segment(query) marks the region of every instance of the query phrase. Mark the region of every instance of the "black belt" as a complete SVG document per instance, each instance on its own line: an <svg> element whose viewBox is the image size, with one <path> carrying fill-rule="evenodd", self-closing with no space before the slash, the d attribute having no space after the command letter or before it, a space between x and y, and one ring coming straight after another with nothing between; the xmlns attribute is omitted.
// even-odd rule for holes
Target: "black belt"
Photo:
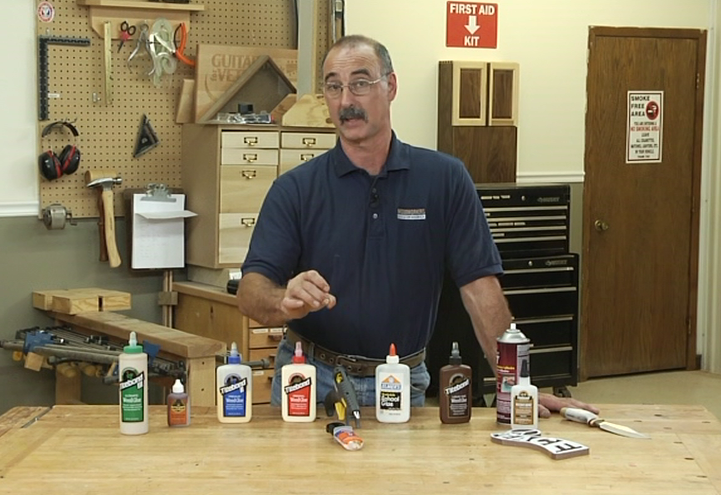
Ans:
<svg viewBox="0 0 721 495"><path fill-rule="evenodd" d="M385 360L340 354L313 343L290 329L287 329L285 334L288 341L293 345L297 342L301 342L302 349L306 355L310 354L311 348L313 358L330 366L342 365L350 375L365 377L375 376L375 370L377 366L386 362ZM415 353L400 358L399 362L407 365L412 368L422 363L425 359L426 353L425 348Z"/></svg>

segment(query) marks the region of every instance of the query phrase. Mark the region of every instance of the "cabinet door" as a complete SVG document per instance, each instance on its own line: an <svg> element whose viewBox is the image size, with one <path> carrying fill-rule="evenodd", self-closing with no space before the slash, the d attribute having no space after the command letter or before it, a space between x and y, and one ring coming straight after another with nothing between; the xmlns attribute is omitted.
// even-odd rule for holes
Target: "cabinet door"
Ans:
<svg viewBox="0 0 721 495"><path fill-rule="evenodd" d="M469 125L482 126L487 124L487 63L483 62L459 61L453 61L452 92L452 126Z"/></svg>
<svg viewBox="0 0 721 495"><path fill-rule="evenodd" d="M517 125L518 115L518 100L519 66L517 63L500 62L491 62L489 65L489 74L488 121L489 125Z"/></svg>

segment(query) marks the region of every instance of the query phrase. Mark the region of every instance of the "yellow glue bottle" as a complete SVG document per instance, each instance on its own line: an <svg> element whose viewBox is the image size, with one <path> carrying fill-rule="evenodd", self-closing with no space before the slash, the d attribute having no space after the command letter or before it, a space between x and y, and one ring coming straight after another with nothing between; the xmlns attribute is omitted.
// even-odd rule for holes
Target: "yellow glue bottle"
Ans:
<svg viewBox="0 0 721 495"><path fill-rule="evenodd" d="M529 363L529 359L523 359L521 366L521 370L519 378L519 383L513 386L510 391L511 401L511 429L538 429L538 388L530 383Z"/></svg>
<svg viewBox="0 0 721 495"><path fill-rule="evenodd" d="M241 363L241 357L234 341L231 346L231 350L226 364L218 367L216 371L217 411L218 420L223 423L245 423L250 421L252 417L252 371L250 367Z"/></svg>
<svg viewBox="0 0 721 495"><path fill-rule="evenodd" d="M292 359L292 363L284 365L281 370L282 404L282 419L287 422L313 422L316 418L316 368L312 365L305 363L301 342L296 342L295 354Z"/></svg>

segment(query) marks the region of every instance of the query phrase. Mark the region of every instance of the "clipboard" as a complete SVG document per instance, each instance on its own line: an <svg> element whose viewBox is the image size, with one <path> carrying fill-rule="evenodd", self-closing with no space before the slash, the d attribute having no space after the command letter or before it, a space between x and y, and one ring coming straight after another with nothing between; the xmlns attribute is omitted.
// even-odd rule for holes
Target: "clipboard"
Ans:
<svg viewBox="0 0 721 495"><path fill-rule="evenodd" d="M128 225L128 252L130 260L129 265L132 270L185 268L185 218L197 215L185 209L185 195L181 192L173 192L165 184L149 184L147 190L125 190L126 210L130 214L125 218Z"/></svg>

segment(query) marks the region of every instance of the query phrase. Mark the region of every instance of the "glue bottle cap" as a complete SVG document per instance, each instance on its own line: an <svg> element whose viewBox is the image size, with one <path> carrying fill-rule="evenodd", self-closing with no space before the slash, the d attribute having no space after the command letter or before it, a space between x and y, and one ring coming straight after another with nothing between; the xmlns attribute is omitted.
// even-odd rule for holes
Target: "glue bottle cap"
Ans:
<svg viewBox="0 0 721 495"><path fill-rule="evenodd" d="M143 349L142 345L138 345L136 332L131 331L129 338L128 345L123 348L124 352L133 354L138 353L142 353Z"/></svg>
<svg viewBox="0 0 721 495"><path fill-rule="evenodd" d="M296 364L301 364L305 363L305 358L303 354L302 347L302 343L298 340L295 345L295 350L294 355L292 359L292 362Z"/></svg>
<svg viewBox="0 0 721 495"><path fill-rule="evenodd" d="M451 355L449 359L449 364L454 365L458 365L462 364L462 362L460 354L458 342L453 342L452 344L452 348Z"/></svg>
<svg viewBox="0 0 721 495"><path fill-rule="evenodd" d="M399 362L399 358L396 352L396 348L394 343L390 344L389 354L387 355L386 362L389 364L398 364Z"/></svg>
<svg viewBox="0 0 721 495"><path fill-rule="evenodd" d="M175 382L172 387L172 392L176 394L180 394L184 393L184 388L183 384L180 379L176 379Z"/></svg>
<svg viewBox="0 0 721 495"><path fill-rule="evenodd" d="M239 353L238 354L237 344L234 342L232 342L231 347L230 354L228 358L228 364L240 364L241 362L241 357Z"/></svg>

